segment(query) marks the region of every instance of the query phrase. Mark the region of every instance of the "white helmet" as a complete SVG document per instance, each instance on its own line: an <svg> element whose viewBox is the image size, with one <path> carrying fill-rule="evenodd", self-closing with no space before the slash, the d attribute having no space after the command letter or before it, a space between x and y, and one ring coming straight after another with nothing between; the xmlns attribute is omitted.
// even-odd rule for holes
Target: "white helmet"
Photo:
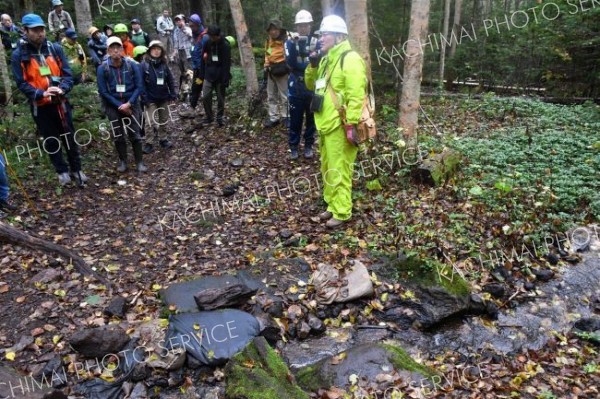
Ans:
<svg viewBox="0 0 600 399"><path fill-rule="evenodd" d="M344 20L340 17L336 15L331 15L324 17L320 26L320 33L326 32L337 33L348 34L347 26Z"/></svg>
<svg viewBox="0 0 600 399"><path fill-rule="evenodd" d="M296 14L295 19L295 24L307 23L311 23L313 22L313 18L310 12L309 12L305 10L301 10Z"/></svg>

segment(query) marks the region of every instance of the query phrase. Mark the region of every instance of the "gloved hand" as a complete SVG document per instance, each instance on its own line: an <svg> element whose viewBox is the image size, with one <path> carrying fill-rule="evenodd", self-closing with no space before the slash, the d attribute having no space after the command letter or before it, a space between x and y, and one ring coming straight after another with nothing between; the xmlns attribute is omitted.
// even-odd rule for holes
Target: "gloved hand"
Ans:
<svg viewBox="0 0 600 399"><path fill-rule="evenodd" d="M318 52L314 52L310 54L309 58L310 64L313 68L317 68L319 64L321 57L321 56Z"/></svg>
<svg viewBox="0 0 600 399"><path fill-rule="evenodd" d="M200 85L203 84L203 79L201 78L196 78L194 82L196 85Z"/></svg>
<svg viewBox="0 0 600 399"><path fill-rule="evenodd" d="M355 137L357 137L357 134L356 125L344 125L344 127L346 134L346 138L348 142L354 145L358 145L355 140Z"/></svg>

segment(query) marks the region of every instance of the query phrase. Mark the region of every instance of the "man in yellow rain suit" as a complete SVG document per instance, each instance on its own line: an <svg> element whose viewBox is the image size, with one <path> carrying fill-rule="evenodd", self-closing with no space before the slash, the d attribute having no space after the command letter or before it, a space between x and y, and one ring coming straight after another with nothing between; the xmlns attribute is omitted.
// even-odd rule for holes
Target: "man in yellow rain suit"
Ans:
<svg viewBox="0 0 600 399"><path fill-rule="evenodd" d="M305 80L307 88L314 91L315 97L312 104L317 128L319 132L319 145L324 199L327 204L327 210L318 216L323 220L327 220L326 226L330 228L338 227L351 218L352 212L352 180L353 166L357 153L357 147L348 140L347 136L352 134L360 118L367 85L366 66L360 55L351 49L346 22L340 17L335 15L325 16L320 26L322 59L318 54L311 55L311 65L305 70ZM345 120L343 122L335 103L344 109Z"/></svg>

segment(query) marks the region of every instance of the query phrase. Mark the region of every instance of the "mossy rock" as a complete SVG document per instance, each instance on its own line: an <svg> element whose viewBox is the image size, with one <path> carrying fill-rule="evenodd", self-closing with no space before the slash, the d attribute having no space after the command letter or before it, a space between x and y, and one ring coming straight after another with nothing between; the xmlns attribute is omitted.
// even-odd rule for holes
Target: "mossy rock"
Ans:
<svg viewBox="0 0 600 399"><path fill-rule="evenodd" d="M442 152L424 160L412 173L414 178L424 183L436 186L440 186L444 184L452 178L458 169L462 160L462 155L454 149L445 148Z"/></svg>
<svg viewBox="0 0 600 399"><path fill-rule="evenodd" d="M309 395L296 384L294 378L283 361L269 345L263 337L256 337L244 350L233 357L226 366L225 373L227 377L226 398L233 399L308 399Z"/></svg>
<svg viewBox="0 0 600 399"><path fill-rule="evenodd" d="M367 344L356 346L338 355L334 358L327 358L313 365L299 369L296 374L298 383L302 388L314 392L321 388L328 388L332 386L342 387L350 385L350 376L354 374L373 382L378 374L385 373L390 374L394 370L407 380L422 385L425 380L432 384L429 379L437 375L435 371L424 365L418 363L413 359L400 347L391 343L384 343L380 344Z"/></svg>
<svg viewBox="0 0 600 399"><path fill-rule="evenodd" d="M372 270L382 278L401 282L405 290L399 295L393 295L386 304L386 309L382 315L383 320L392 321L405 328L416 327L430 328L446 319L464 314L472 311L471 292L468 282L451 266L432 260L423 260L416 257L410 257L400 260L396 259L377 266Z"/></svg>

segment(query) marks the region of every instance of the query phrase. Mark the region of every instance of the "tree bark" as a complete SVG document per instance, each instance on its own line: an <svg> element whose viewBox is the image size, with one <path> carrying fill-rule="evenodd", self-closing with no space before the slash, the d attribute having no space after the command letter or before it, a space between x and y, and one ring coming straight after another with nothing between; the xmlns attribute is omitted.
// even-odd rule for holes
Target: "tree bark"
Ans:
<svg viewBox="0 0 600 399"><path fill-rule="evenodd" d="M90 0L76 0L74 3L75 7L76 26L78 33L86 38L88 30L92 25L92 18L90 4Z"/></svg>
<svg viewBox="0 0 600 399"><path fill-rule="evenodd" d="M71 262L78 272L84 275L91 276L106 285L107 289L111 289L111 285L109 281L98 274L88 266L84 259L62 246L56 244L30 235L18 229L4 223L0 221L0 241L4 241L10 244L26 247L35 250L39 250L48 253L61 256Z"/></svg>
<svg viewBox="0 0 600 399"><path fill-rule="evenodd" d="M258 83L255 64L255 59L250 38L248 32L248 28L246 23L242 6L240 0L229 0L233 20L237 35L237 40L240 51L241 64L246 78L246 88L247 94L250 98L258 92Z"/></svg>
<svg viewBox="0 0 600 399"><path fill-rule="evenodd" d="M12 93L11 82L8 67L6 60L6 53L3 45L0 41L0 73L4 90L4 93L6 97L6 101L5 101L7 108L6 115L8 120L12 120L14 116L12 109L13 102Z"/></svg>
<svg viewBox="0 0 600 399"><path fill-rule="evenodd" d="M407 142L408 148L416 148L417 139L418 114L420 106L420 92L424 53L419 43L424 43L428 32L428 28L430 4L430 0L413 0L411 7L411 20L409 30L409 35L406 45L406 53L403 76L404 80L402 91L399 121L399 127L403 129L403 134Z"/></svg>
<svg viewBox="0 0 600 399"><path fill-rule="evenodd" d="M368 19L367 4L367 0L345 0L345 6L346 22L349 29L349 38L353 46L353 49L357 51L365 61L367 68L367 75L370 82L371 76L371 61L370 52Z"/></svg>
<svg viewBox="0 0 600 399"><path fill-rule="evenodd" d="M216 24L216 10L212 0L202 0L200 5L201 5L202 14L201 17L205 26L208 26Z"/></svg>
<svg viewBox="0 0 600 399"><path fill-rule="evenodd" d="M442 45L440 49L440 66L439 70L440 78L439 87L442 88L443 86L445 71L446 42L442 41ZM443 27L443 36L448 38L449 26L450 12L451 0L445 0L444 14ZM452 43L455 41L453 39Z"/></svg>
<svg viewBox="0 0 600 399"><path fill-rule="evenodd" d="M322 12L323 16L326 16L334 13L335 9L336 1L334 0L321 0Z"/></svg>

